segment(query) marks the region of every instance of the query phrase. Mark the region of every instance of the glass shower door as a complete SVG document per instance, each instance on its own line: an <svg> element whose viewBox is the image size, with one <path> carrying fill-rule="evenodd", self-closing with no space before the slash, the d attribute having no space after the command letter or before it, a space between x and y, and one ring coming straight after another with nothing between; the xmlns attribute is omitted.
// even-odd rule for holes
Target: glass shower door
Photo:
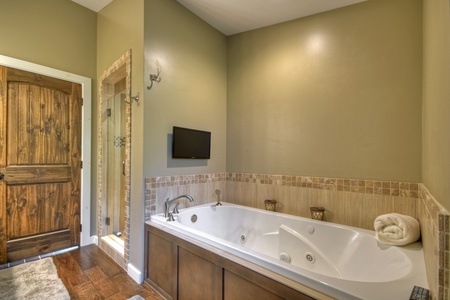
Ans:
<svg viewBox="0 0 450 300"><path fill-rule="evenodd" d="M126 140L125 114L126 104L125 99L126 95L126 91L121 91L108 99L105 106L103 126L103 135L104 146L103 151L104 159L103 172L105 203L106 203L105 212L106 235L123 246L123 235L125 223L125 201L126 197L125 180L125 168L126 154L125 150Z"/></svg>

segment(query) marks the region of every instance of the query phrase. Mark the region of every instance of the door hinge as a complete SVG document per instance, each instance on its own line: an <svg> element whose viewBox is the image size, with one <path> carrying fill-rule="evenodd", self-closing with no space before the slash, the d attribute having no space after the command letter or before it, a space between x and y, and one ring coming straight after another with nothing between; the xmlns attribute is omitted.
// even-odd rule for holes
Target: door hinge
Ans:
<svg viewBox="0 0 450 300"><path fill-rule="evenodd" d="M110 217L106 217L105 224L109 226L110 224Z"/></svg>
<svg viewBox="0 0 450 300"><path fill-rule="evenodd" d="M80 168L83 169L83 161L81 161L80 164Z"/></svg>
<svg viewBox="0 0 450 300"><path fill-rule="evenodd" d="M82 224L80 224L80 232L82 232Z"/></svg>
<svg viewBox="0 0 450 300"><path fill-rule="evenodd" d="M85 105L84 104L84 98L81 98L81 106Z"/></svg>

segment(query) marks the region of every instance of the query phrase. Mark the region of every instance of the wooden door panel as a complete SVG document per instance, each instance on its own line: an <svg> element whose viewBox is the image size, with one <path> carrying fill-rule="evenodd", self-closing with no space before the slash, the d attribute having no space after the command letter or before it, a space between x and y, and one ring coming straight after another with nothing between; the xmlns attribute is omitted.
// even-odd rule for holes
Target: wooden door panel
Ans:
<svg viewBox="0 0 450 300"><path fill-rule="evenodd" d="M43 142L43 135L41 131L41 89L39 86L35 86L31 85L29 92L29 110L30 114L28 127L27 129L29 136L29 147L35 150L30 153L29 162L32 164L43 164L43 150L40 146Z"/></svg>
<svg viewBox="0 0 450 300"><path fill-rule="evenodd" d="M35 86L24 83L9 83L8 88L9 92L8 97L8 143L8 165L51 164L59 164L68 163L70 125L69 112L69 99L68 95L62 92L43 87Z"/></svg>
<svg viewBox="0 0 450 300"><path fill-rule="evenodd" d="M68 229L52 232L40 235L34 235L26 238L20 239L11 240L7 242L7 261L17 261L22 259L25 257L31 257L36 255L36 253L46 253L55 251L61 249L67 248L72 246L70 242L70 230Z"/></svg>
<svg viewBox="0 0 450 300"><path fill-rule="evenodd" d="M6 248L7 239L6 236L6 203L5 203L3 195L6 195L6 184L1 181L0 182L0 263L3 263L7 261ZM0 172L4 173L4 169L3 171L0 167Z"/></svg>
<svg viewBox="0 0 450 300"><path fill-rule="evenodd" d="M68 110L70 111L69 124L66 129L71 132L68 136L70 144L68 154L69 163L71 166L71 184L66 186L68 187L66 193L70 195L69 214L70 219L71 241L72 246L80 244L80 230L81 209L80 205L81 193L81 150L82 114L82 104L81 85L72 84L71 96L68 105Z"/></svg>
<svg viewBox="0 0 450 300"><path fill-rule="evenodd" d="M73 83L67 81L54 78L30 72L20 70L12 68L6 68L7 70L8 82L24 82L38 86L45 87L52 87L53 89L61 91L70 94L72 91L72 87Z"/></svg>
<svg viewBox="0 0 450 300"><path fill-rule="evenodd" d="M65 137L70 132L63 129L70 125L63 122L70 119L68 117L69 110L67 105L64 105L65 111L62 111L63 106L67 101L67 95L63 95L61 92L55 91L51 91L44 89L43 97L44 106L43 110L45 115L43 117L45 123L43 124L44 134L44 158L43 163L47 164L54 163L66 163L68 158L67 153L71 150L68 143L64 144Z"/></svg>
<svg viewBox="0 0 450 300"><path fill-rule="evenodd" d="M80 223L81 155L81 85L32 73L0 66L0 129L0 172L5 174L5 179L0 181L0 263L5 262L5 256L8 260L19 258L23 255L32 256L56 250L60 247L79 245Z"/></svg>
<svg viewBox="0 0 450 300"><path fill-rule="evenodd" d="M7 240L10 240L53 231L69 228L69 211L67 211L69 199L63 200L64 184L40 184L38 185L19 185L8 187L7 196L7 218L8 222L7 227Z"/></svg>
<svg viewBox="0 0 450 300"><path fill-rule="evenodd" d="M52 183L61 182L67 182L71 181L71 166L67 165L28 165L24 166L10 166L6 167L6 172L8 175L8 177L4 179L7 183L11 185L18 184L32 184L54 182Z"/></svg>
<svg viewBox="0 0 450 300"><path fill-rule="evenodd" d="M1 67L0 65L0 173L5 175L6 171L6 148L7 150L6 141L6 134L7 120L5 117L7 113L7 101L6 101L8 92L7 89L7 68ZM0 180L0 263L3 263L7 261L6 250L6 184L4 180Z"/></svg>

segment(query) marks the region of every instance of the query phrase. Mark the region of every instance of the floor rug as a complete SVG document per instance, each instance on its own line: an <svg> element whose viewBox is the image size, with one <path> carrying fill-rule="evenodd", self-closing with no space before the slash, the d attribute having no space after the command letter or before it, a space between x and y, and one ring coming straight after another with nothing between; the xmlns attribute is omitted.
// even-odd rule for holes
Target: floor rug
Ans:
<svg viewBox="0 0 450 300"><path fill-rule="evenodd" d="M71 299L64 285L58 276L56 267L53 262L52 257L43 259L0 270L0 299L6 299L10 300L17 299Z"/></svg>

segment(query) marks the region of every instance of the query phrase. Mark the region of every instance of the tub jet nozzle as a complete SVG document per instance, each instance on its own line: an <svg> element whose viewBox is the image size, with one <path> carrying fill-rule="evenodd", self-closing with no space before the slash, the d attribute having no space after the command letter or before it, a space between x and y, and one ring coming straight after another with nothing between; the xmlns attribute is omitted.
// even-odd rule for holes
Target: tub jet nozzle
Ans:
<svg viewBox="0 0 450 300"><path fill-rule="evenodd" d="M291 263L291 259L290 255L285 252L281 252L280 255L280 260L287 263Z"/></svg>

